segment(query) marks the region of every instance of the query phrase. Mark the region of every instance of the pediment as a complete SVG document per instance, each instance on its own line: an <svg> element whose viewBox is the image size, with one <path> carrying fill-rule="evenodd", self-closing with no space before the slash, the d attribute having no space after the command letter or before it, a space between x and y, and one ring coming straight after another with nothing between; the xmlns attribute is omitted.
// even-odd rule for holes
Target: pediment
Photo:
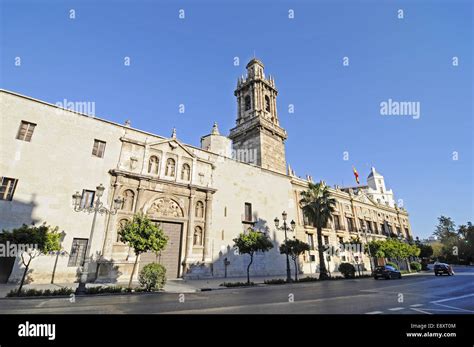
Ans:
<svg viewBox="0 0 474 347"><path fill-rule="evenodd" d="M372 206L377 207L377 205L372 199L368 197L364 194L362 194L355 196L354 199L355 200L359 202L372 205Z"/></svg>
<svg viewBox="0 0 474 347"><path fill-rule="evenodd" d="M179 156L188 156L195 159L195 155L185 146L179 141L175 139L165 139L167 140L162 140L155 142L147 144L150 149L154 149L160 151L164 153L171 153L175 154Z"/></svg>

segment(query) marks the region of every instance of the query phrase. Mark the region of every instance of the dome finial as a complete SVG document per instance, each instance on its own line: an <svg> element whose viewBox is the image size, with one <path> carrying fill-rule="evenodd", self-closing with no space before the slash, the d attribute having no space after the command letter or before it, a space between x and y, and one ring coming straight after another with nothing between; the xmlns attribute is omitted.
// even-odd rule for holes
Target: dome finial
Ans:
<svg viewBox="0 0 474 347"><path fill-rule="evenodd" d="M211 133L213 135L220 135L217 122L214 122Z"/></svg>
<svg viewBox="0 0 474 347"><path fill-rule="evenodd" d="M176 129L177 128L173 127L171 138L176 139Z"/></svg>

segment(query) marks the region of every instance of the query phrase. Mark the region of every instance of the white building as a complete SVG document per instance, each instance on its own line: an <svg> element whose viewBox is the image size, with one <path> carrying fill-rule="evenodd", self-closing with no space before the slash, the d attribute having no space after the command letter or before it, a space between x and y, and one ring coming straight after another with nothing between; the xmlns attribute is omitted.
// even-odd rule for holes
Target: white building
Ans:
<svg viewBox="0 0 474 347"><path fill-rule="evenodd" d="M265 78L262 61L253 58L247 66L247 76L238 80L236 92L238 111L236 124L228 137L221 135L215 123L210 134L201 138L201 149L182 143L176 131L165 137L61 108L35 99L4 90L0 92L1 121L0 140L0 228L7 230L26 224L47 222L65 232L62 255L45 255L33 261L30 276L35 283L49 283L55 268L55 282L76 282L85 257L85 250L89 242L96 269L89 280L102 281L123 281L129 277L135 260L134 251L117 239L117 231L121 223L138 212L143 212L161 226L170 239L167 248L160 254L143 254L140 259L140 268L148 262L160 262L166 266L168 278L240 276L245 275L248 256L237 254L233 248L233 239L241 232L253 227L267 233L275 246L270 252L257 255L251 270L253 275L279 275L285 273L285 257L279 254L278 246L284 241L284 232L275 228L273 220L286 210L289 220L296 220L296 231L289 234L311 244L316 245L315 229L306 223L299 203L301 191L307 189L308 181L297 177L287 167L285 152L286 131L280 126L276 105L277 92L273 78ZM386 190L383 178L373 169L366 189L336 188L331 191L338 201L334 221L323 230L324 243L336 246L358 235L363 241L387 237L382 231L389 229L406 237L412 236L407 212L394 204L392 190ZM78 190L82 196L82 204L88 205L93 201L98 184L106 186L102 200L109 209L118 196L125 201L116 215L98 215L92 240L90 234L92 215L73 211L71 195ZM315 248L300 258L302 272L314 273L318 265ZM335 272L342 261L354 262L353 255L327 255L328 269ZM8 276L10 281L17 281L23 273L17 260ZM366 267L369 268L367 256L361 255ZM367 238L362 232L364 224L368 229Z"/></svg>

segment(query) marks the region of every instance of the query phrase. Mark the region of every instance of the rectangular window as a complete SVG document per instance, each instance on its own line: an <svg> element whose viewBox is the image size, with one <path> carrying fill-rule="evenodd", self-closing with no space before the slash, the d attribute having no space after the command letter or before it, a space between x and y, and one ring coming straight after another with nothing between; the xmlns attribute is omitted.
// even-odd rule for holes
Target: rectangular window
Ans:
<svg viewBox="0 0 474 347"><path fill-rule="evenodd" d="M70 267L82 266L84 262L88 240L89 239L86 239L74 238L73 241L69 259L68 264L69 268Z"/></svg>
<svg viewBox="0 0 474 347"><path fill-rule="evenodd" d="M367 227L367 231L371 233L373 232L372 226L372 222L370 221L366 221Z"/></svg>
<svg viewBox="0 0 474 347"><path fill-rule="evenodd" d="M341 230L341 228L339 216L335 215L333 217L335 228L337 230Z"/></svg>
<svg viewBox="0 0 474 347"><path fill-rule="evenodd" d="M329 237L328 236L324 236L324 245L329 245Z"/></svg>
<svg viewBox="0 0 474 347"><path fill-rule="evenodd" d="M95 191L90 190L86 190L84 189L82 193L81 204L81 208L85 208L92 207L93 205L94 198L95 194Z"/></svg>
<svg viewBox="0 0 474 347"><path fill-rule="evenodd" d="M382 224L381 222L380 227L381 234L385 234L386 232L383 222Z"/></svg>
<svg viewBox="0 0 474 347"><path fill-rule="evenodd" d="M11 201L13 197L14 193L18 180L13 178L6 177L2 177L1 179L0 194L0 200L4 200Z"/></svg>
<svg viewBox="0 0 474 347"><path fill-rule="evenodd" d="M344 242L343 237L339 237L339 242L340 244L344 244Z"/></svg>
<svg viewBox="0 0 474 347"><path fill-rule="evenodd" d="M17 138L19 140L30 142L33 134L34 129L36 126L36 124L29 122L25 121L21 121L21 123L18 131Z"/></svg>
<svg viewBox="0 0 474 347"><path fill-rule="evenodd" d="M308 234L308 243L310 247L310 250L314 250L315 249L314 246L314 239L313 234Z"/></svg>
<svg viewBox="0 0 474 347"><path fill-rule="evenodd" d="M360 229L362 229L364 225L364 223L363 219L359 218L359 221Z"/></svg>
<svg viewBox="0 0 474 347"><path fill-rule="evenodd" d="M252 221L252 207L251 203L245 203L245 221Z"/></svg>
<svg viewBox="0 0 474 347"><path fill-rule="evenodd" d="M92 151L92 155L98 157L102 158L103 157L105 152L105 148L106 142L99 140L95 139L94 142L93 150Z"/></svg>
<svg viewBox="0 0 474 347"><path fill-rule="evenodd" d="M407 239L409 235L409 231L408 228L403 229L405 230L405 237L407 237Z"/></svg>
<svg viewBox="0 0 474 347"><path fill-rule="evenodd" d="M310 222L308 217L303 211L303 221L305 226L310 226Z"/></svg>
<svg viewBox="0 0 474 347"><path fill-rule="evenodd" d="M378 225L375 221L373 224L375 233L378 234Z"/></svg>
<svg viewBox="0 0 474 347"><path fill-rule="evenodd" d="M401 228L400 227L396 227L397 235L401 235Z"/></svg>
<svg viewBox="0 0 474 347"><path fill-rule="evenodd" d="M315 262L315 255L310 255L310 262Z"/></svg>
<svg viewBox="0 0 474 347"><path fill-rule="evenodd" d="M349 217L346 217L347 222L348 226L348 231L350 232L354 231L354 226L353 219Z"/></svg>

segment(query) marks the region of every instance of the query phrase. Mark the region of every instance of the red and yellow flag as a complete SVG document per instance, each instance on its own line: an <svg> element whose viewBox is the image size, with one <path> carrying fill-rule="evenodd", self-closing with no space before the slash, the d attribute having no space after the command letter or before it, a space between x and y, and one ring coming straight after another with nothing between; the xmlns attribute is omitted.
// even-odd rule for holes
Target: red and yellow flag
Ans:
<svg viewBox="0 0 474 347"><path fill-rule="evenodd" d="M360 182L359 179L359 175L357 171L353 165L353 171L357 184L361 183Z"/></svg>

